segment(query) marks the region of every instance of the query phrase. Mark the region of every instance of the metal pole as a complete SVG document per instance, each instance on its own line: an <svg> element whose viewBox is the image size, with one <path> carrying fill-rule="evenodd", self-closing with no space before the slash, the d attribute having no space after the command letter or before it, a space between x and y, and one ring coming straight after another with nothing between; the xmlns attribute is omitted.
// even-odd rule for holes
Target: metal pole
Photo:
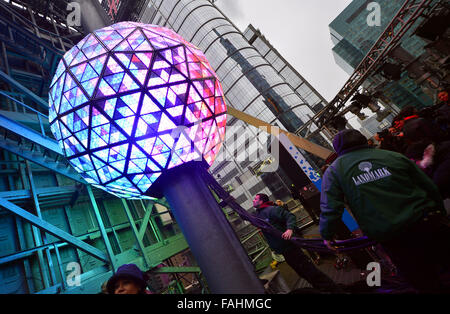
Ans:
<svg viewBox="0 0 450 314"><path fill-rule="evenodd" d="M208 187L202 177L199 163L192 162L173 169L161 177L160 187L168 202L177 222L181 229L199 266L207 281L211 292L217 294L264 294L264 289L247 254Z"/></svg>

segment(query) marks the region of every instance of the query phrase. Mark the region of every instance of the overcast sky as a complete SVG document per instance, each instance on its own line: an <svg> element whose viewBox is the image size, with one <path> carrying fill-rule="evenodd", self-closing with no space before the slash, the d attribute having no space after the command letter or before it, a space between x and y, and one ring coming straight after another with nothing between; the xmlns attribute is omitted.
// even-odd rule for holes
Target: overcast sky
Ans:
<svg viewBox="0 0 450 314"><path fill-rule="evenodd" d="M266 38L295 69L328 101L332 100L350 76L335 63L331 50L333 46L331 39L328 24L353 0L218 0L216 4L240 30L244 31L250 23L261 31Z"/></svg>

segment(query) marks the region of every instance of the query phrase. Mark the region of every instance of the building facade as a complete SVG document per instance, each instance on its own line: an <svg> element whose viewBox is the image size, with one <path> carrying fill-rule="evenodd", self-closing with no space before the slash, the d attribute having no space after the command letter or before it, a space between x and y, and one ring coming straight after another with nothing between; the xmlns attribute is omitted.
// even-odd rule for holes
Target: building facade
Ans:
<svg viewBox="0 0 450 314"><path fill-rule="evenodd" d="M370 20L374 9L368 5L375 2L367 0L354 0L330 23L329 27L332 41L334 45L332 50L336 63L345 71L350 75L367 54L405 2L399 1L380 0L375 3L379 5L380 13L380 25L369 26L368 19ZM421 108L432 104L432 100L408 75L407 71L404 71L398 81L388 81L383 88L382 92L390 101L394 105L401 109L406 106L411 105ZM418 57L424 53L425 42L417 36L412 36L414 31L414 26L402 37L401 46L412 58ZM379 75L375 78L370 78L365 82L371 82L375 83L381 79Z"/></svg>

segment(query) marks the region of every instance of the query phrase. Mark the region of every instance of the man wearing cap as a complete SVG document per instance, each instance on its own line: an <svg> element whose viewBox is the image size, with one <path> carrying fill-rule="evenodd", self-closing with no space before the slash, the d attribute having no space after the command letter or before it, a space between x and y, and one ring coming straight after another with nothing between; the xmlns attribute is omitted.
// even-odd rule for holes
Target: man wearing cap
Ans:
<svg viewBox="0 0 450 314"><path fill-rule="evenodd" d="M346 204L348 204L363 233L370 238L379 242L390 256L400 273L418 292L439 292L443 288L439 286L439 272L450 259L450 228L444 215L445 211L442 199L436 186L430 178L410 160L401 154L380 149L369 148L366 139L358 130L343 130L336 135L333 141L333 145L338 157L330 166L323 176L321 202L320 232L325 244L333 250L332 241Z"/></svg>
<svg viewBox="0 0 450 314"><path fill-rule="evenodd" d="M146 285L145 274L134 264L124 264L118 268L116 273L108 280L107 284L107 288L108 294L146 294Z"/></svg>

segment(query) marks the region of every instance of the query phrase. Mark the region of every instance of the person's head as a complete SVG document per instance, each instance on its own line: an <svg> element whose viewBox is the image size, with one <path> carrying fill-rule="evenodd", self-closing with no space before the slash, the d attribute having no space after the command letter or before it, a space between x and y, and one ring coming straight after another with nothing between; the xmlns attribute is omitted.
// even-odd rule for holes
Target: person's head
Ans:
<svg viewBox="0 0 450 314"><path fill-rule="evenodd" d="M284 204L284 202L280 200L276 200L276 202L275 202L277 206L283 206Z"/></svg>
<svg viewBox="0 0 450 314"><path fill-rule="evenodd" d="M356 130L352 129L346 129L341 131L334 137L333 142L333 146L338 156L340 156L348 152L361 148L367 148L368 146L366 137Z"/></svg>
<svg viewBox="0 0 450 314"><path fill-rule="evenodd" d="M146 282L144 273L134 264L124 264L118 268L116 273L108 281L107 286L107 290L109 294L141 294L145 293L146 286Z"/></svg>
<svg viewBox="0 0 450 314"><path fill-rule="evenodd" d="M269 202L269 198L266 194L260 193L258 194L256 194L253 200L253 206L257 208L261 206L263 204L267 202Z"/></svg>

